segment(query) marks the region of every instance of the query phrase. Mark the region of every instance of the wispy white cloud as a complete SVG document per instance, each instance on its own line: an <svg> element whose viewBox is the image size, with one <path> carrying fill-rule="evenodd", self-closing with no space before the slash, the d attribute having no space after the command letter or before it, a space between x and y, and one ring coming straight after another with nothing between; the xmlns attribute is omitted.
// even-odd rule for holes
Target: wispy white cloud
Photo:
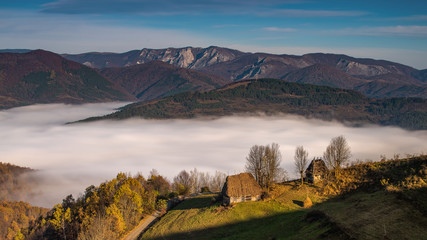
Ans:
<svg viewBox="0 0 427 240"><path fill-rule="evenodd" d="M387 26L371 27L351 28L323 31L328 34L349 35L372 36L392 36L415 37L427 37L427 26L422 26L412 25L408 26L400 25L395 26Z"/></svg>
<svg viewBox="0 0 427 240"><path fill-rule="evenodd" d="M272 32L293 32L297 31L296 29L292 28L287 28L271 27L266 27L261 30Z"/></svg>
<svg viewBox="0 0 427 240"><path fill-rule="evenodd" d="M427 15L410 15L412 16L397 17L389 19L387 20L391 20L406 21L427 21Z"/></svg>
<svg viewBox="0 0 427 240"><path fill-rule="evenodd" d="M263 1L251 0L236 0L232 1L222 0L206 0L202 1L198 0L182 0L178 1L174 0L140 0L136 1L122 0L93 0L89 1L85 0L58 0L44 5L43 12L50 13L81 14L105 14L116 13L139 14L191 14L210 13L214 12L219 13L240 13L253 10L254 9L274 6L280 4L290 4L303 2L303 0L267 0Z"/></svg>
<svg viewBox="0 0 427 240"><path fill-rule="evenodd" d="M213 25L212 28L233 28L240 27L243 25L235 24L222 24L220 25Z"/></svg>
<svg viewBox="0 0 427 240"><path fill-rule="evenodd" d="M164 29L158 29L140 26L131 26L123 25L119 22L111 20L101 20L87 19L72 15L65 17L59 17L55 15L26 12L26 11L0 11L0 41L3 48L17 48L44 49L60 53L78 53L92 51L113 51L122 52L135 49L140 49L145 47L152 48L180 47L185 46L198 46L203 47L221 43L218 39L204 37L184 30Z"/></svg>
<svg viewBox="0 0 427 240"><path fill-rule="evenodd" d="M295 9L273 9L275 10L266 11L262 11L257 14L260 16L265 16L288 17L301 17L305 18L314 17L352 17L361 16L369 14L368 12L358 11L350 11L328 10L317 10Z"/></svg>

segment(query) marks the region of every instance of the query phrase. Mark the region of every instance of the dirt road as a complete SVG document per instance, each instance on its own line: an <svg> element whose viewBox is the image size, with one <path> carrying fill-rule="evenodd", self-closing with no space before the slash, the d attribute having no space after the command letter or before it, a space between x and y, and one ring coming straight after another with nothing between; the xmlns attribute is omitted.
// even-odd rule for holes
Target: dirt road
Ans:
<svg viewBox="0 0 427 240"><path fill-rule="evenodd" d="M135 228L124 238L121 240L137 240L138 236L143 232L149 228L161 215L161 212L157 211L152 214L153 215L148 216L141 220L140 224Z"/></svg>

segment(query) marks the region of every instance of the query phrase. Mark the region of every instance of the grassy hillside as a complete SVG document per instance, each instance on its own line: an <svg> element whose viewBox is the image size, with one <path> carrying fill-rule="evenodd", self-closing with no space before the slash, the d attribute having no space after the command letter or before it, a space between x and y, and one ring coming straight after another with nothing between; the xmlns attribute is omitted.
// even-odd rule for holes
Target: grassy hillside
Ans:
<svg viewBox="0 0 427 240"><path fill-rule="evenodd" d="M301 115L307 117L328 120L336 120L358 124L369 123L385 125L393 125L411 129L427 129L427 100L415 98L370 99L355 91L307 84L291 83L273 79L261 79L263 80L244 81L229 85L217 90L205 92L187 92L157 100L128 105L116 113L100 118L93 118L88 120L109 119L123 119L133 117L138 117L159 119L174 118L190 118L198 116L223 116L237 114L254 114L265 113L269 115L280 113Z"/></svg>
<svg viewBox="0 0 427 240"><path fill-rule="evenodd" d="M241 203L231 208L224 208L218 203L212 203L212 195L205 195L188 200L179 205L165 216L155 225L139 239L278 239L297 239L304 236L312 236L319 237L330 230L330 226L320 227L320 223L314 222L310 223L303 221L305 215L308 211L293 203L289 204L284 202L274 200L263 202L251 202ZM294 192L295 201L303 201L305 197L306 193L302 192L299 194Z"/></svg>
<svg viewBox="0 0 427 240"><path fill-rule="evenodd" d="M326 191L323 183L301 187L296 183L289 183L277 185L275 189L271 190L271 198L263 201L240 203L230 208L225 208L218 203L212 201L213 195L201 196L185 201L169 212L152 228L140 237L140 239L292 239L424 239L427 234L427 205L425 201L427 197L427 156L416 158L376 163L360 164L345 170L340 182L357 186L350 188L342 188L341 192L332 194ZM307 196L312 200L314 206L310 208L303 208L303 202Z"/></svg>

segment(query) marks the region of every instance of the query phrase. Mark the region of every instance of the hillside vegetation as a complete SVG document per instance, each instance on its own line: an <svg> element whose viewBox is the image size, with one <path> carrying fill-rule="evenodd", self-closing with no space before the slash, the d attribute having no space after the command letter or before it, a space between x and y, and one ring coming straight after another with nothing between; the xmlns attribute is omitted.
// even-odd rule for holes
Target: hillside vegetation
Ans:
<svg viewBox="0 0 427 240"><path fill-rule="evenodd" d="M29 204L24 202L20 202L0 201L0 239L11 240L18 240L25 239L25 235L27 235L29 227L33 225L37 219L44 216L48 211L48 209L32 206Z"/></svg>
<svg viewBox="0 0 427 240"><path fill-rule="evenodd" d="M191 118L199 116L224 116L236 114L255 114L264 113L270 115L282 113L300 115L310 118L317 118L325 120L335 120L355 124L371 124L392 125L410 129L427 129L427 100L415 98L370 99L355 91L315 85L292 83L274 79L260 79L262 80L244 81L228 85L220 89L204 92L186 92L162 99L128 105L117 112L101 118L92 118L87 120L112 119L124 119L132 117L138 117L158 119L177 118Z"/></svg>
<svg viewBox="0 0 427 240"><path fill-rule="evenodd" d="M0 53L0 109L32 104L39 103L80 103L95 102L126 101L136 99L118 85L107 79L96 71L86 66L66 59L54 53L41 50L37 50L26 53Z"/></svg>
<svg viewBox="0 0 427 240"><path fill-rule="evenodd" d="M27 184L28 182L21 177L25 174L35 171L29 168L22 167L7 163L0 163L0 239L12 240L13 239L24 239L24 235L28 233L28 228L40 217L47 213L48 210L44 208L36 207L24 202L15 202L12 200L18 200L24 195L28 194L31 190Z"/></svg>
<svg viewBox="0 0 427 240"><path fill-rule="evenodd" d="M363 163L344 169L340 176L315 185L306 184L303 188L296 181L277 185L270 190L269 197L262 201L240 203L230 207L224 207L214 200L215 195L204 195L185 201L169 212L156 224L148 231L142 235L140 239L317 239L424 239L427 234L426 226L427 222L427 206L424 200L427 199L427 156L373 163ZM330 192L326 183L333 181L342 187ZM304 208L304 201L308 198L313 202L314 206L310 208Z"/></svg>
<svg viewBox="0 0 427 240"><path fill-rule="evenodd" d="M24 174L32 172L33 170L29 168L17 166L9 163L4 163L0 162L0 201L5 200L15 200L19 199L21 195L30 190L27 185L27 182L22 177Z"/></svg>
<svg viewBox="0 0 427 240"><path fill-rule="evenodd" d="M148 63L133 66L118 68L109 68L100 70L100 73L120 85L130 93L141 101L155 99L166 96L174 95L174 94L191 90L198 91L203 91L215 89L223 86L230 82L218 77L206 74L183 68L179 68L163 62L157 61L153 61Z"/></svg>
<svg viewBox="0 0 427 240"><path fill-rule="evenodd" d="M135 227L144 216L151 213L156 208L164 207L164 202L158 199L159 193L153 185L153 181L147 181L140 175L133 177L123 173L119 173L115 179L102 183L99 187L91 186L87 187L83 195L76 199L71 195L67 196L61 204L57 204L47 213L46 217L39 219L35 224L31 226L25 239L78 239L82 240L91 239L114 240L119 239Z"/></svg>

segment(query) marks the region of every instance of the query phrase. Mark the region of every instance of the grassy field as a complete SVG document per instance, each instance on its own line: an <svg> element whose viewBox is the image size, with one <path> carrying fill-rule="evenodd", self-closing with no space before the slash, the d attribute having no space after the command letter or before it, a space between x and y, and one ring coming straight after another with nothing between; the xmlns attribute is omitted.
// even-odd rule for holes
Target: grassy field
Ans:
<svg viewBox="0 0 427 240"><path fill-rule="evenodd" d="M329 235L330 239L339 239L340 233L334 234L325 234L332 229L328 222L322 221L312 222L305 220L307 213L312 210L302 208L302 203L307 196L307 190L293 190L291 195L284 193L293 188L290 184L283 187L281 196L277 196L274 200L254 202L239 203L232 207L224 207L217 203L213 202L214 195L205 195L196 197L185 201L169 212L156 225L143 235L141 239L257 239L304 239L308 236L312 236L315 238L322 238L322 235ZM312 194L308 194L315 204L323 200L321 197Z"/></svg>
<svg viewBox="0 0 427 240"><path fill-rule="evenodd" d="M427 239L427 219L423 211L404 199L398 194L384 191L368 192L359 192L326 200L314 195L310 196L315 205L311 208L305 209L301 205L307 194L304 190L294 190L289 186L284 186L289 189L282 195L273 200L265 201L240 203L230 208L225 208L216 203L211 202L213 195L206 195L187 200L168 213L152 228L139 239L293 239ZM419 197L427 197L425 188L416 191L424 192Z"/></svg>
<svg viewBox="0 0 427 240"><path fill-rule="evenodd" d="M240 203L230 207L224 207L214 201L215 195L202 195L185 201L170 211L156 224L139 238L152 240L163 239L397 239L427 239L427 173L427 163L426 156L405 160L376 163L369 163L348 169L347 174L358 172L359 188L354 188L341 194L326 196L322 194L319 186L307 185L300 187L298 183L280 184L270 191L271 198L261 201ZM303 208L303 202L308 196L314 204L311 208ZM384 176L390 176L389 181L396 185L379 184ZM362 177L372 182L371 184L361 181Z"/></svg>

